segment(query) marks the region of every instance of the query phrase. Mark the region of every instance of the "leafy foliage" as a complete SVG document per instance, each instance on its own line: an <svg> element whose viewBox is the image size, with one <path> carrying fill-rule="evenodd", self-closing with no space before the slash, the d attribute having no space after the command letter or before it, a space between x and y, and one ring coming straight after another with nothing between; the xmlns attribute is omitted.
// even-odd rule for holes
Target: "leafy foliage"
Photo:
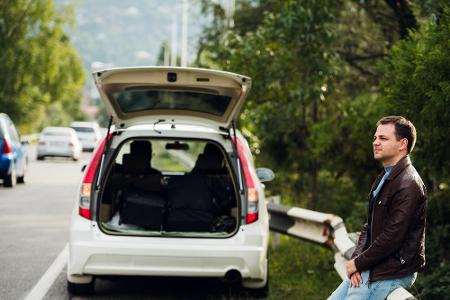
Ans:
<svg viewBox="0 0 450 300"><path fill-rule="evenodd" d="M450 38L450 10L447 8L440 17L440 22L429 22L424 26L422 31L414 33L408 39L398 43L391 53L391 58L385 65L385 76L382 85L387 98L390 109L393 113L403 114L411 119L417 128L419 133L417 147L415 151L415 157L420 168L429 175L433 188L441 183L442 177L449 178L450 172L450 158L448 151L450 144L450 93L450 72L448 67L450 63L450 46L448 42Z"/></svg>
<svg viewBox="0 0 450 300"><path fill-rule="evenodd" d="M382 116L395 114L404 115L414 123L418 131L418 142L412 155L414 163L428 186L430 201L429 215L436 216L441 209L448 216L448 207L442 204L449 200L448 190L449 178L448 151L450 139L449 98L449 32L448 3L440 0L420 1L343 1L300 1L237 0L233 26L220 6L204 1L204 12L213 16L213 25L206 29L200 42L197 64L204 67L220 68L248 75L253 79L252 91L240 119L241 130L249 137L258 163L273 168L277 175L276 180L267 186L269 192L282 195L284 203L332 212L344 217L351 230L359 230L367 215L367 192L380 167L373 159L371 142L375 124ZM432 298L443 295L445 280L429 282L448 271L448 259L442 251L448 252L448 247L438 248L448 244L448 221L440 217L427 226L427 254L430 262L426 274L419 276L417 294ZM324 267L323 274L333 271Z"/></svg>
<svg viewBox="0 0 450 300"><path fill-rule="evenodd" d="M391 57L384 65L385 76L382 82L382 87L386 96L388 108L394 113L404 115L412 120L418 130L418 141L413 154L416 166L424 176L430 191L429 196L427 237L427 265L423 275L418 277L417 290L424 299L442 299L442 295L446 295L450 293L448 280L450 271L448 248L450 241L448 217L450 210L449 202L450 194L448 187L450 179L450 157L447 150L450 145L450 84L450 74L449 69L450 59L450 7L447 3L436 17L437 21L430 21L424 24L421 31L412 33L409 38L397 44L391 52Z"/></svg>
<svg viewBox="0 0 450 300"><path fill-rule="evenodd" d="M26 132L51 123L56 125L65 123L79 112L79 106L84 78L84 74L78 55L72 46L68 37L64 32L64 27L71 18L72 12L71 7L65 6L56 8L51 1L31 1L19 0L17 1L0 1L0 70L0 81L2 85L0 92L0 106L2 111L8 113Z"/></svg>
<svg viewBox="0 0 450 300"><path fill-rule="evenodd" d="M254 81L251 96L242 114L241 120L244 130L250 133L256 131L266 133L251 141L256 151L261 151L262 159L272 165L276 165L286 171L278 178L291 187L292 195L285 195L294 200L294 194L304 190L305 185L313 186L313 192L309 193L310 203L316 204L317 179L320 162L313 156L307 140L310 135L311 125L316 121L322 119L324 115L318 103L325 100L326 89L337 70L332 63L335 58L328 48L334 37L330 25L335 18L336 12L340 6L340 1L304 1L301 6L295 1L275 2L263 1L262 6L268 9L258 17L252 26L256 28L254 32L239 28L235 31L221 28L227 22L217 22L216 27L207 32L208 40L201 48L207 50L204 55L221 64L222 68L250 75ZM243 1L244 13L249 11L249 3ZM201 58L198 63L202 65ZM242 18L236 18L242 22ZM302 174L301 178L296 174ZM262 8L257 9L260 13Z"/></svg>

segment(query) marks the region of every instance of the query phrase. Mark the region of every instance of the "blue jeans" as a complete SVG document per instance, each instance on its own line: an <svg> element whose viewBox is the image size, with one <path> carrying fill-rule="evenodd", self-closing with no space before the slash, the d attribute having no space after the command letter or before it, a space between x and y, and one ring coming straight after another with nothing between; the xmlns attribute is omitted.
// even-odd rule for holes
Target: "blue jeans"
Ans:
<svg viewBox="0 0 450 300"><path fill-rule="evenodd" d="M395 279L382 280L371 282L369 286L368 283L369 271L365 271L361 273L361 275L363 281L359 287L350 288L350 284L349 279L345 279L335 291L331 295L327 300L385 300L390 293L399 287L408 288L412 286L416 279L417 273L412 274L401 278Z"/></svg>

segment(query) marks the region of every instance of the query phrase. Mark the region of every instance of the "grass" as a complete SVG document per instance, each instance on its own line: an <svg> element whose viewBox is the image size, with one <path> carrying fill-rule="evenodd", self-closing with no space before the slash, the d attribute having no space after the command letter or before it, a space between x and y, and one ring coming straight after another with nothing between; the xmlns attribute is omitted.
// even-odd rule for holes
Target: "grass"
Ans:
<svg viewBox="0 0 450 300"><path fill-rule="evenodd" d="M284 236L280 236L280 246L275 250L270 250L270 293L268 299L298 300L299 299L326 299L341 281L333 267L334 261L332 252L320 246Z"/></svg>

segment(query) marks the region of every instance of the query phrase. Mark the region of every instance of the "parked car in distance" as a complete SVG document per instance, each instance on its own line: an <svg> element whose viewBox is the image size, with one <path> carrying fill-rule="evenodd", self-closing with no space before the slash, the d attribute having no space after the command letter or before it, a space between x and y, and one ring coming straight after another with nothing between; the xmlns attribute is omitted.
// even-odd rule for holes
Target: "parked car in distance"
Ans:
<svg viewBox="0 0 450 300"><path fill-rule="evenodd" d="M67 157L72 158L75 162L79 159L81 152L81 144L78 138L74 129L67 127L45 127L41 133L38 141L37 152L37 159L42 160L46 157Z"/></svg>
<svg viewBox="0 0 450 300"><path fill-rule="evenodd" d="M77 121L70 124L70 127L74 129L82 145L83 151L93 151L96 146L101 138L102 134L98 123L94 122L81 122Z"/></svg>
<svg viewBox="0 0 450 300"><path fill-rule="evenodd" d="M21 142L19 133L9 116L4 113L0 113L0 179L3 179L3 185L6 187L14 187L18 181L18 183L24 183L29 161L26 147L24 142Z"/></svg>
<svg viewBox="0 0 450 300"><path fill-rule="evenodd" d="M268 261L269 219L262 182L273 180L274 175L270 169L256 169L250 149L243 135L235 128L234 124L251 86L251 79L245 76L222 71L188 68L151 67L101 70L93 74L103 102L112 118L113 125L110 133L102 140L85 170L71 219L67 273L68 289L72 294L94 292L95 277L104 275L214 277L240 283L252 293L266 295L268 288Z"/></svg>

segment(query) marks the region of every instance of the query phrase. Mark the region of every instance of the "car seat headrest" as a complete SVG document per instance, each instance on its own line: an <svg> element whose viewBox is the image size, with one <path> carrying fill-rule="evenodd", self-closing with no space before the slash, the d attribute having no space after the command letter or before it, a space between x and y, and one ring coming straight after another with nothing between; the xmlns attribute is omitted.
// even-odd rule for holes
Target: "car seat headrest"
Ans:
<svg viewBox="0 0 450 300"><path fill-rule="evenodd" d="M200 154L197 160L196 167L197 169L210 171L211 170L218 170L222 168L223 160L223 156L219 149L217 152L213 152Z"/></svg>
<svg viewBox="0 0 450 300"><path fill-rule="evenodd" d="M131 154L124 154L122 159L123 171L124 173L129 174L137 174L142 173L148 170L149 166L149 160L146 161L137 155L134 155L130 153Z"/></svg>
<svg viewBox="0 0 450 300"><path fill-rule="evenodd" d="M152 146L150 142L149 141L141 140L135 140L137 141L133 141L130 145L130 153L133 154L142 155L146 155L150 156L152 151Z"/></svg>

